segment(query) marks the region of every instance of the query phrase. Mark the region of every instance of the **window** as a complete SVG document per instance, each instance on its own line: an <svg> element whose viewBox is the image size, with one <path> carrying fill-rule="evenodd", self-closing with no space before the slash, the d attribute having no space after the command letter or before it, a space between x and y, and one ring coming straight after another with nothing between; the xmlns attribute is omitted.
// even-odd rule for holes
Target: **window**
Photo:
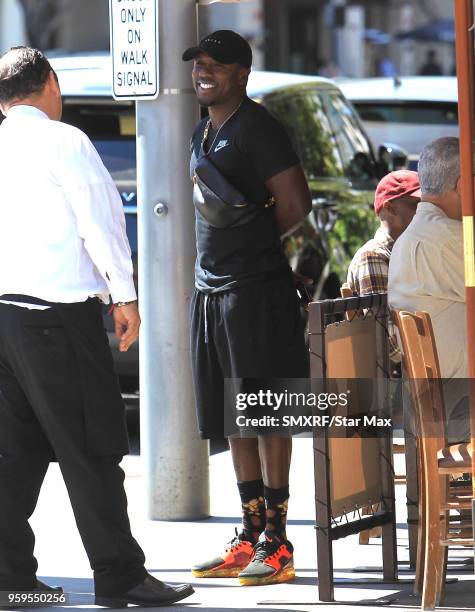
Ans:
<svg viewBox="0 0 475 612"><path fill-rule="evenodd" d="M363 132L356 118L355 112L338 91L327 91L325 95L325 105L343 163L345 175L351 180L366 181L374 178L375 172L373 157L369 143Z"/></svg>
<svg viewBox="0 0 475 612"><path fill-rule="evenodd" d="M427 124L450 125L457 125L458 121L458 111L456 103L408 102L393 103L381 102L367 103L369 102L356 102L355 105L362 120L389 123Z"/></svg>
<svg viewBox="0 0 475 612"><path fill-rule="evenodd" d="M98 151L106 167L121 190L120 181L136 182L135 110L133 106L125 106L110 104L93 104L85 100L80 104L66 102L64 107L62 120L80 129L87 134ZM136 206L136 201L129 201L123 195L124 203ZM135 194L135 183L132 190Z"/></svg>
<svg viewBox="0 0 475 612"><path fill-rule="evenodd" d="M314 89L306 89L293 93L277 93L266 96L264 102L272 114L283 123L292 140L297 153L301 160L309 180L315 179L319 177L343 177L343 169L332 130L325 113L319 92Z"/></svg>

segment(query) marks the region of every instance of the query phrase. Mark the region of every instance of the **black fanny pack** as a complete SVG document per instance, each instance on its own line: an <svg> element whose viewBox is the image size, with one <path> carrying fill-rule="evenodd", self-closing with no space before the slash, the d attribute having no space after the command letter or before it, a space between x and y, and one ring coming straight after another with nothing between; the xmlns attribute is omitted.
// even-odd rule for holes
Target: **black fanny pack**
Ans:
<svg viewBox="0 0 475 612"><path fill-rule="evenodd" d="M263 211L274 204L273 197L264 206L259 206L246 200L245 196L232 185L228 181L206 155L201 155L198 159L192 176L193 186L193 201L196 208L210 226L218 228L227 228L240 226L248 223L263 213Z"/></svg>

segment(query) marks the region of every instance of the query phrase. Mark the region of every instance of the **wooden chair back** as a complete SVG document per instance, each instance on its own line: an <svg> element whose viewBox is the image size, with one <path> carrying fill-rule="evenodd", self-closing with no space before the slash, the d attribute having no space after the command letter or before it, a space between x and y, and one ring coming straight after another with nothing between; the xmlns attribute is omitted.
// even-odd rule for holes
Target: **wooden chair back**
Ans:
<svg viewBox="0 0 475 612"><path fill-rule="evenodd" d="M432 325L429 314L425 312L412 313L407 311L398 311L393 313L393 319L398 329L402 345L402 358L405 371L410 381L411 393L413 399L418 433L423 440L428 438L437 440L440 449L447 445L446 418L438 357Z"/></svg>

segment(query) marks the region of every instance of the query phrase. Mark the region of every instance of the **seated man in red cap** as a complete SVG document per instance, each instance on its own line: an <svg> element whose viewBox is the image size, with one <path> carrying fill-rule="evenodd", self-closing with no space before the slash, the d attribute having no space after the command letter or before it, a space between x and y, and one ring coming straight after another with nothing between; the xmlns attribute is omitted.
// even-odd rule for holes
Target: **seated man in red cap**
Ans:
<svg viewBox="0 0 475 612"><path fill-rule="evenodd" d="M415 171L399 170L390 173L381 179L376 190L374 204L375 213L380 218L380 225L373 238L363 245L355 254L348 270L347 285L355 295L387 292L389 261L394 243L409 225L416 211L421 194L418 175ZM401 361L396 339L392 334L390 340L390 357L393 364Z"/></svg>

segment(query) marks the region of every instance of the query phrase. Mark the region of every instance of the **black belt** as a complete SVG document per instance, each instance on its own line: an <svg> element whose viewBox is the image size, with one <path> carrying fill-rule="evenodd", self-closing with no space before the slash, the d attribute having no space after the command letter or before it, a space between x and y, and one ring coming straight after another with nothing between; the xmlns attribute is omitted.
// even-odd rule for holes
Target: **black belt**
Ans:
<svg viewBox="0 0 475 612"><path fill-rule="evenodd" d="M71 303L51 302L36 297L20 294L4 294L0 296L0 301L5 301L21 303L36 305L41 306L47 306L51 307L58 306L66 306ZM98 301L98 298L89 298L85 301Z"/></svg>

